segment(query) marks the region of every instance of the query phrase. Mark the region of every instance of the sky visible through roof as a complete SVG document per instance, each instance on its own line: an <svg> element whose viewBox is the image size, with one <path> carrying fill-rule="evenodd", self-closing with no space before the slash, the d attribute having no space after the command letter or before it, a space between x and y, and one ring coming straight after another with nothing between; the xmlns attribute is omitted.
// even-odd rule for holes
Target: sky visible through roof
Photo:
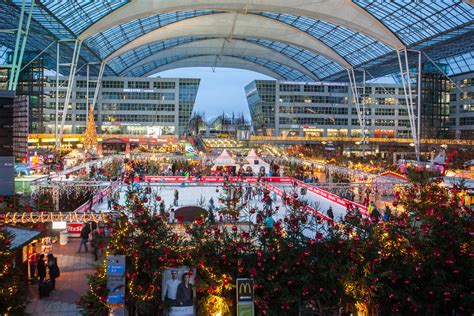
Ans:
<svg viewBox="0 0 474 316"><path fill-rule="evenodd" d="M275 80L265 75L251 71L226 68L217 68L213 69L209 67L195 67L193 68L183 68L165 71L152 76L152 77L175 78L200 78L201 81L196 100L194 112L200 113L205 112L206 120L217 116L223 113L232 114L233 111L236 115L244 112L245 118L250 119L250 115L244 87L254 80Z"/></svg>

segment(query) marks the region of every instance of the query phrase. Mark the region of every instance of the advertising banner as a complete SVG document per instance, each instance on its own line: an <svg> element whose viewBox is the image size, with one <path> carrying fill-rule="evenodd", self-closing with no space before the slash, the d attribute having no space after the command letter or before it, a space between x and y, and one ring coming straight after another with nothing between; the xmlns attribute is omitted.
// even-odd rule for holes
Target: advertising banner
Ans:
<svg viewBox="0 0 474 316"><path fill-rule="evenodd" d="M125 315L125 255L119 255L117 256L107 256L107 289L110 291L107 298L107 303L111 306L112 310L111 315L115 315L120 316Z"/></svg>
<svg viewBox="0 0 474 316"><path fill-rule="evenodd" d="M167 316L196 316L195 305L195 300L196 296L195 289L195 282L196 268L182 267L176 268L166 268L163 270L162 287L162 299L168 308Z"/></svg>

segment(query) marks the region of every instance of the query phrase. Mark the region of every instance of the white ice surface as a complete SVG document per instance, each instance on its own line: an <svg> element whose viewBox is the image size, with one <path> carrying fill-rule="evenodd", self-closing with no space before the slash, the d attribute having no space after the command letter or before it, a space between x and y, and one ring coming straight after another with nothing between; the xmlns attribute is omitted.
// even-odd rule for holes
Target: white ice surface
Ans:
<svg viewBox="0 0 474 316"><path fill-rule="evenodd" d="M156 201L156 196L160 196L165 203L167 210L173 207L174 193L176 188L179 193L178 207L193 205L200 206L208 210L209 206L209 200L213 196L215 208L223 207L219 201L219 197L224 195L223 192L222 184L202 185L203 184L188 183L184 186L177 184L163 184L155 183L151 185L152 189L152 193L148 203L150 207L160 203ZM301 200L307 201L309 205L324 214L331 205L336 220L346 214L346 208L340 205L326 199L312 192L308 191L306 195L300 195L300 187L297 190L300 201ZM283 218L286 214L286 207L282 205L281 198L277 196L276 202L273 206L279 206L279 211L276 215L276 220ZM251 208L263 208L263 204L257 196L248 203ZM120 189L120 195L119 204L125 205L127 187L123 185ZM93 207L97 211L107 211L107 197L102 203ZM290 185L278 185L278 187L285 190L289 194L293 194L295 191ZM270 193L271 198L274 199L275 195Z"/></svg>

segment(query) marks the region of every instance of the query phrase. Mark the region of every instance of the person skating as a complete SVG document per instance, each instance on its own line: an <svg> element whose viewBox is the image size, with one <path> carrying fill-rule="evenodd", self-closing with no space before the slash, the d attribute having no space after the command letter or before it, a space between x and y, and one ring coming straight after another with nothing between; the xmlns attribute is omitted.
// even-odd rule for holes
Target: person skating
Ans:
<svg viewBox="0 0 474 316"><path fill-rule="evenodd" d="M179 196L179 191L176 189L175 188L174 195L174 206L178 206Z"/></svg>
<svg viewBox="0 0 474 316"><path fill-rule="evenodd" d="M333 213L332 206L330 206L327 211L327 216L332 220L334 220L334 215Z"/></svg>
<svg viewBox="0 0 474 316"><path fill-rule="evenodd" d="M381 215L377 208L378 207L374 207L374 208L371 213L370 215L370 219L371 218L373 223L378 223L380 219Z"/></svg>

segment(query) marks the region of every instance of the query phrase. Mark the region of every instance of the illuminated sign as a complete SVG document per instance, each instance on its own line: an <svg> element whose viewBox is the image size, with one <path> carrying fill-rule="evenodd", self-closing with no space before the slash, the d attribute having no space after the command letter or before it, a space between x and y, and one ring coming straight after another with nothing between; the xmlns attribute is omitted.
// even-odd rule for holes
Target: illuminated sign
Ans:
<svg viewBox="0 0 474 316"><path fill-rule="evenodd" d="M63 221L59 222L52 222L52 229L66 229L67 227L67 223Z"/></svg>

